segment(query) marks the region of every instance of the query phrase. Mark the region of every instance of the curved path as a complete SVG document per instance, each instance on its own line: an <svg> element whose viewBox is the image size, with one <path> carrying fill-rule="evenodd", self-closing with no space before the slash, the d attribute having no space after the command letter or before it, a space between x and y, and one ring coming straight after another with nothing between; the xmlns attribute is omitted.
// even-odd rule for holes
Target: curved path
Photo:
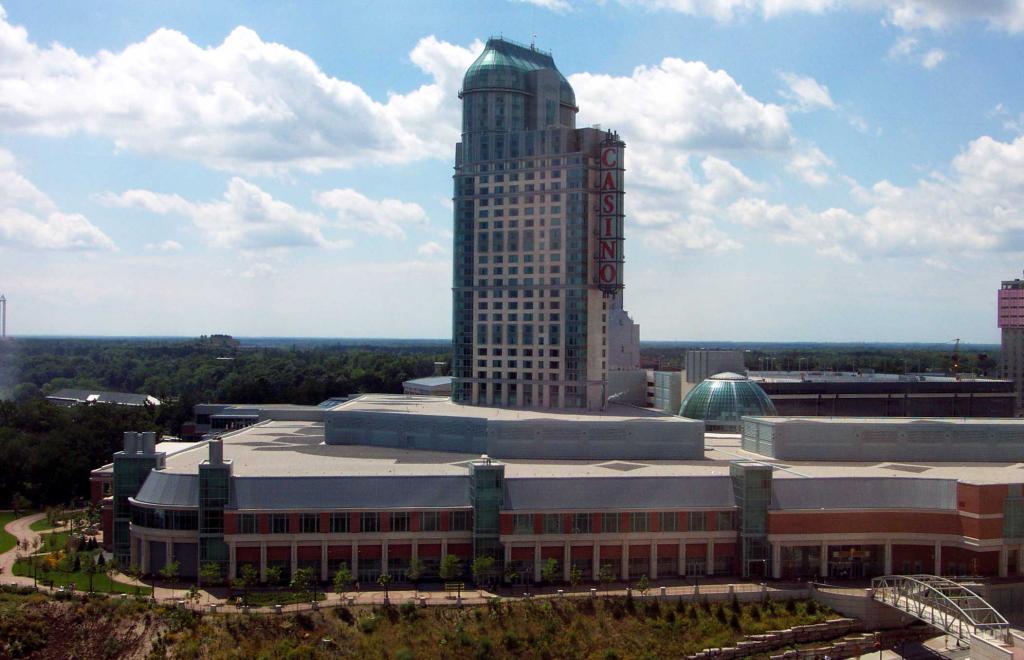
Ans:
<svg viewBox="0 0 1024 660"><path fill-rule="evenodd" d="M30 548L40 534L30 529L30 525L46 517L46 513L37 513L14 519L5 525L5 530L16 538L18 542L15 547L0 556L0 581L10 584L33 585L33 579L30 577L14 576L13 567L18 554L24 552L19 546L23 540L27 540Z"/></svg>

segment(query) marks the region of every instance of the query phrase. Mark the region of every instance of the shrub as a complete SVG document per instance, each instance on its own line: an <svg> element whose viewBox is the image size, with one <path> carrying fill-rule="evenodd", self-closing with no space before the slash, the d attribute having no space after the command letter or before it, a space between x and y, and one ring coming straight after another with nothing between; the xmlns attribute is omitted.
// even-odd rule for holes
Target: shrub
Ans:
<svg viewBox="0 0 1024 660"><path fill-rule="evenodd" d="M805 608L806 613L809 615L813 615L817 614L819 609L816 601L812 599L807 601Z"/></svg>
<svg viewBox="0 0 1024 660"><path fill-rule="evenodd" d="M402 604L399 608L400 613L402 617L408 620L415 620L418 616L418 611L416 605L410 602L407 602Z"/></svg>
<svg viewBox="0 0 1024 660"><path fill-rule="evenodd" d="M508 631L504 634L503 641L503 646L508 650L513 652L519 649L521 643L517 635L513 631Z"/></svg>
<svg viewBox="0 0 1024 660"><path fill-rule="evenodd" d="M340 620L350 625L355 624L355 619L351 611L346 606L342 605L333 610L335 616Z"/></svg>
<svg viewBox="0 0 1024 660"><path fill-rule="evenodd" d="M725 609L725 607L720 605L720 606L714 608L716 617L719 622L723 624L726 624L728 620Z"/></svg>
<svg viewBox="0 0 1024 660"><path fill-rule="evenodd" d="M796 601L791 599L786 601L786 605L785 607L787 612L791 614L795 614L797 610Z"/></svg>
<svg viewBox="0 0 1024 660"><path fill-rule="evenodd" d="M404 647L399 649L395 652L395 660L415 660L415 653L409 648Z"/></svg>
<svg viewBox="0 0 1024 660"><path fill-rule="evenodd" d="M741 624L738 616L735 612L730 616L729 624L732 629L736 631L741 631Z"/></svg>
<svg viewBox="0 0 1024 660"><path fill-rule="evenodd" d="M761 617L761 609L756 603L751 605L750 612L750 618L755 621L760 621Z"/></svg>
<svg viewBox="0 0 1024 660"><path fill-rule="evenodd" d="M358 627L361 632L365 634L371 634L376 630L378 623L378 617L372 614L371 615L360 617L358 621Z"/></svg>

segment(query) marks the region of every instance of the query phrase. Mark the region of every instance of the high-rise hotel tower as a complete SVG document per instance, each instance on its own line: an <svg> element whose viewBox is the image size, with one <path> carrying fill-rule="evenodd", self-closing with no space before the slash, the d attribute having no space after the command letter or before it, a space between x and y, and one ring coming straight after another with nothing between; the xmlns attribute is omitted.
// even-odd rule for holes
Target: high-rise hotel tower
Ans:
<svg viewBox="0 0 1024 660"><path fill-rule="evenodd" d="M462 141L456 145L455 192L455 257L453 321L453 399L460 403L501 406L598 409L605 405L608 362L607 330L609 313L622 308L623 266L623 180L625 143L614 134L595 128L575 129L575 95L548 52L493 37L465 74L462 91Z"/></svg>
<svg viewBox="0 0 1024 660"><path fill-rule="evenodd" d="M622 309L624 143L613 132L574 126L577 109L573 88L557 69L550 53L493 37L465 75L460 96L463 102L462 141L457 145L454 186L453 400L459 403L494 406L599 409L606 405L609 315Z"/></svg>

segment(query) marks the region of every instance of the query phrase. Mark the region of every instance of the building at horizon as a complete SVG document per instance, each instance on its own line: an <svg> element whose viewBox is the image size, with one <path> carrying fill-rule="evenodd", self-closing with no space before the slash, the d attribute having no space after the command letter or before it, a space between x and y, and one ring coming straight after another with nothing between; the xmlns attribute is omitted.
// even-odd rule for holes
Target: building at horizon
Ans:
<svg viewBox="0 0 1024 660"><path fill-rule="evenodd" d="M1001 358L1004 377L1015 382L1016 409L1021 410L1024 406L1024 280L1018 279L1003 281L997 295L998 310L997 315L997 324L1001 331Z"/></svg>
<svg viewBox="0 0 1024 660"><path fill-rule="evenodd" d="M453 400L458 403L500 407L602 409L608 400L607 374L611 364L628 368L633 362L631 343L639 331L622 309L624 143L614 132L576 126L577 103L571 85L558 70L550 53L501 38L492 38L465 75L460 96L463 105L461 141L456 145L454 184L453 345ZM614 360L609 357L609 319L614 315L628 341L621 341Z"/></svg>

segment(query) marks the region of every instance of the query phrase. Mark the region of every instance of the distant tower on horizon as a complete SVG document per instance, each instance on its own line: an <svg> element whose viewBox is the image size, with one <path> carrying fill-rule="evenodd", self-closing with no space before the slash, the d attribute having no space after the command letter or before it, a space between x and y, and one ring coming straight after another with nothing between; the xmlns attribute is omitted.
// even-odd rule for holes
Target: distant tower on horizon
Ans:
<svg viewBox="0 0 1024 660"><path fill-rule="evenodd" d="M1016 408L1018 412L1022 409L1022 394L1024 394L1024 346L1024 280L1016 279L1002 282L1001 287L997 294L998 307L997 324L1001 331L1001 356L1003 376L1015 382Z"/></svg>
<svg viewBox="0 0 1024 660"><path fill-rule="evenodd" d="M0 340L6 339L6 298L4 294L0 294Z"/></svg>

